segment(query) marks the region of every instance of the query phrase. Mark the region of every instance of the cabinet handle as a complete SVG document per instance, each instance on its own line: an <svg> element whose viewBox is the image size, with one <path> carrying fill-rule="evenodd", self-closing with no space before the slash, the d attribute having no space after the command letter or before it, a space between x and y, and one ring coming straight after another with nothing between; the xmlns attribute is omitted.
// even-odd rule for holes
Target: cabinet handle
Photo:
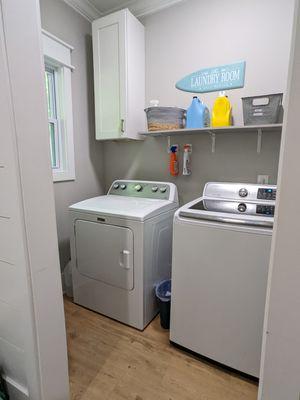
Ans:
<svg viewBox="0 0 300 400"><path fill-rule="evenodd" d="M124 133L125 132L124 123L125 125L125 120L123 119L121 119L121 132Z"/></svg>

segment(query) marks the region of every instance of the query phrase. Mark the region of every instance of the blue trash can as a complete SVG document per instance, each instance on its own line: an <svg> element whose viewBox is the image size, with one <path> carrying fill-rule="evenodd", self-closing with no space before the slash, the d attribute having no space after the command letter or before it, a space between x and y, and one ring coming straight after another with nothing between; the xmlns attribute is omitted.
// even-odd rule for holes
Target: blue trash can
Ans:
<svg viewBox="0 0 300 400"><path fill-rule="evenodd" d="M158 284L157 285L155 289L156 296L158 300L160 313L160 321L161 327L165 329L169 329L170 327L170 316L171 294L171 281L170 279L162 281Z"/></svg>

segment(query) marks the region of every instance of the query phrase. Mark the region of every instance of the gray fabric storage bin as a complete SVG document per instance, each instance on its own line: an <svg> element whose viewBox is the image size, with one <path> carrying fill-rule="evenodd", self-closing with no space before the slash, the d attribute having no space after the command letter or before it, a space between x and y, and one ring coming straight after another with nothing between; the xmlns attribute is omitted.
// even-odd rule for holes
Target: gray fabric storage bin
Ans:
<svg viewBox="0 0 300 400"><path fill-rule="evenodd" d="M144 109L146 113L148 126L148 131L171 130L179 129L183 129L184 127L185 118L186 110L181 108L175 107L168 107L155 106Z"/></svg>
<svg viewBox="0 0 300 400"><path fill-rule="evenodd" d="M269 124L273 124L282 122L283 111L282 104L283 93L279 93L277 94L263 95L259 96L245 97L242 98L243 108L243 113L244 125L252 125Z"/></svg>

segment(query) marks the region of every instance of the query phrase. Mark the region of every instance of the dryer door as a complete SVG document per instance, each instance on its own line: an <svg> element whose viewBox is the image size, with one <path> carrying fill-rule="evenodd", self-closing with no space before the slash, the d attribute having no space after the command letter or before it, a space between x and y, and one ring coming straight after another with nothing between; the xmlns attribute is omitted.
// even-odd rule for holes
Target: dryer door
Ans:
<svg viewBox="0 0 300 400"><path fill-rule="evenodd" d="M133 290L133 232L128 228L82 220L77 220L75 224L76 250L77 268L80 273L88 277L122 289Z"/></svg>

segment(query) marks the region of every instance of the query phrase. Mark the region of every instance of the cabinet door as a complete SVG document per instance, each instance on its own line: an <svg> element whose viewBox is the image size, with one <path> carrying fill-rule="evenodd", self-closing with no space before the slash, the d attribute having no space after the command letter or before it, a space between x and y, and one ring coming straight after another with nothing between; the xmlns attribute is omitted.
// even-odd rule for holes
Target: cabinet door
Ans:
<svg viewBox="0 0 300 400"><path fill-rule="evenodd" d="M126 12L123 10L93 22L93 46L94 68L95 102L96 132L96 139L102 140L109 139L116 139L123 136L125 128L125 111L126 65L125 56L126 34Z"/></svg>

